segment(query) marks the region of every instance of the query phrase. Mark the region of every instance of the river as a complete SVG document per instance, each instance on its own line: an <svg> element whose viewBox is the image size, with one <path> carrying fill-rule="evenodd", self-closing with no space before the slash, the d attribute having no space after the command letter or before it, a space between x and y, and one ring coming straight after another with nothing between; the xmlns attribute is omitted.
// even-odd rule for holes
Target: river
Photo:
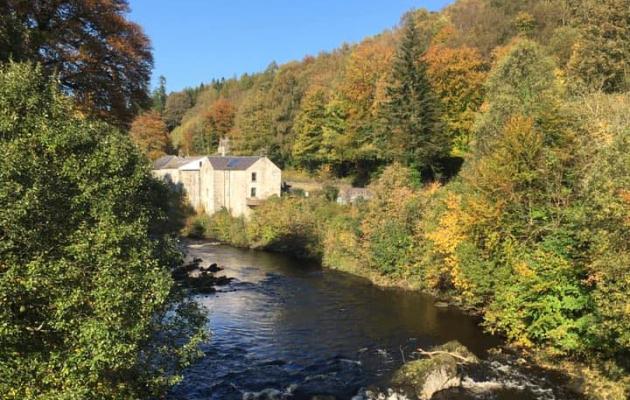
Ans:
<svg viewBox="0 0 630 400"><path fill-rule="evenodd" d="M317 395L321 398L350 399L370 386L386 392L388 377L403 361L417 357L414 350L457 340L482 359L487 359L487 350L501 343L499 339L484 333L478 325L478 320L454 308L436 306L433 298L418 292L376 287L364 279L284 255L239 249L207 242L191 242L187 244L189 257L201 258L204 265L215 262L224 267L223 275L235 278L231 284L220 288L215 294L196 297L208 310L211 339L203 348L205 356L185 372L184 380L169 393L169 399L252 399L257 398L310 399ZM534 382L521 374L510 374L511 384L501 390L474 396L469 393L452 392L444 398L457 399L483 398L521 400L558 398L544 383ZM512 366L493 365L498 370Z"/></svg>

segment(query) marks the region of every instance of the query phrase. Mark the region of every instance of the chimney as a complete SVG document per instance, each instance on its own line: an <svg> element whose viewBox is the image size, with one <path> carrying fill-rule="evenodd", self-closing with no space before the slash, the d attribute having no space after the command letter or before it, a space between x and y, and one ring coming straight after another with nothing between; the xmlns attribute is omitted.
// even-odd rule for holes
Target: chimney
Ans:
<svg viewBox="0 0 630 400"><path fill-rule="evenodd" d="M225 137L219 140L218 152L221 156L225 157L229 152L230 151L229 146L229 138Z"/></svg>

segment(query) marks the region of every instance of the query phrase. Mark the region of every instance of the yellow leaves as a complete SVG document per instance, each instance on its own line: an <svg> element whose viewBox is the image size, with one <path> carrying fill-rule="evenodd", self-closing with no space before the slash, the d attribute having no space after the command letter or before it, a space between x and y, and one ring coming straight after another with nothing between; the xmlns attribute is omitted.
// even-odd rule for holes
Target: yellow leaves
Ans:
<svg viewBox="0 0 630 400"><path fill-rule="evenodd" d="M425 236L428 240L432 241L436 248L442 253L447 255L447 259L452 257L457 246L467 237L465 228L466 224L464 220L470 220L461 211L460 203L461 197L454 194L449 194L446 200L447 211L440 220L439 226L435 231L426 233Z"/></svg>
<svg viewBox="0 0 630 400"><path fill-rule="evenodd" d="M461 203L461 196L449 192L445 202L447 210L441 217L437 228L424 234L424 238L432 243L434 247L442 257L446 268L444 272L448 273L454 285L459 291L465 295L470 291L471 287L470 283L465 277L461 268L460 261L456 251L458 246L463 242L468 239L468 229L474 223L473 218L462 210Z"/></svg>
<svg viewBox="0 0 630 400"><path fill-rule="evenodd" d="M534 276L535 272L531 269L527 263L523 261L520 261L515 263L513 267L515 272L519 275L523 277L530 278Z"/></svg>
<svg viewBox="0 0 630 400"><path fill-rule="evenodd" d="M389 70L394 53L394 46L389 42L387 36L367 40L358 45L351 54L345 67L344 78L339 89L343 98L349 101L353 106L350 112L350 116L359 118L363 117L372 110L376 99L380 98L379 102L383 101L385 83L383 79Z"/></svg>

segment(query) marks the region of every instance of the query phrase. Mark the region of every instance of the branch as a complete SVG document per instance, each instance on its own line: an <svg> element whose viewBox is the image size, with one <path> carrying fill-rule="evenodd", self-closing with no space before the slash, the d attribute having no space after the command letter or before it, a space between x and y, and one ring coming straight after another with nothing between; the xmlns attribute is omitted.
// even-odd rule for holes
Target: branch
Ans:
<svg viewBox="0 0 630 400"><path fill-rule="evenodd" d="M418 352L423 355L430 357L432 357L435 355L441 354L445 354L462 361L467 363L471 361L468 357L464 357L455 353L444 351L433 351L429 352L424 350L420 348L417 348Z"/></svg>

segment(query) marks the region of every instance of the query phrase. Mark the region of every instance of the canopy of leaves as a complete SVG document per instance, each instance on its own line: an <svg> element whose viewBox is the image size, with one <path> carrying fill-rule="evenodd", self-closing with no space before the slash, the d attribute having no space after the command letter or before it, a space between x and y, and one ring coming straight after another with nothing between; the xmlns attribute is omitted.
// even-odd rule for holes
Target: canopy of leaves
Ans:
<svg viewBox="0 0 630 400"><path fill-rule="evenodd" d="M138 25L125 19L125 15L129 10L127 0L34 1L26 0L7 0L0 3L0 62L28 60L41 63L46 74L58 73L60 85L65 92L72 95L83 112L102 117L118 125L127 126L139 109L149 106L148 86L153 62L149 40Z"/></svg>
<svg viewBox="0 0 630 400"><path fill-rule="evenodd" d="M387 89L388 100L384 107L386 122L386 129L389 134L392 146L391 157L419 169L435 169L437 159L449 152L449 141L441 123L441 111L439 102L428 79L426 62L422 57L424 51L414 22L410 18L404 26L402 39L392 66L392 80Z"/></svg>
<svg viewBox="0 0 630 400"><path fill-rule="evenodd" d="M143 152L152 160L154 160L168 153L171 147L167 128L159 113L155 111L147 111L135 118L130 129L130 137Z"/></svg>
<svg viewBox="0 0 630 400"><path fill-rule="evenodd" d="M196 353L197 345L202 338L204 319L195 305L183 297L171 278L170 269L181 262L181 254L163 229L166 188L150 177L148 163L127 136L103 123L83 118L40 68L11 63L0 68L0 397L4 399L124 399L157 396L180 379L179 372Z"/></svg>
<svg viewBox="0 0 630 400"><path fill-rule="evenodd" d="M166 124L169 130L172 130L180 124L184 115L193 105L192 99L189 93L184 91L182 92L171 93L167 98L164 108L163 117Z"/></svg>

